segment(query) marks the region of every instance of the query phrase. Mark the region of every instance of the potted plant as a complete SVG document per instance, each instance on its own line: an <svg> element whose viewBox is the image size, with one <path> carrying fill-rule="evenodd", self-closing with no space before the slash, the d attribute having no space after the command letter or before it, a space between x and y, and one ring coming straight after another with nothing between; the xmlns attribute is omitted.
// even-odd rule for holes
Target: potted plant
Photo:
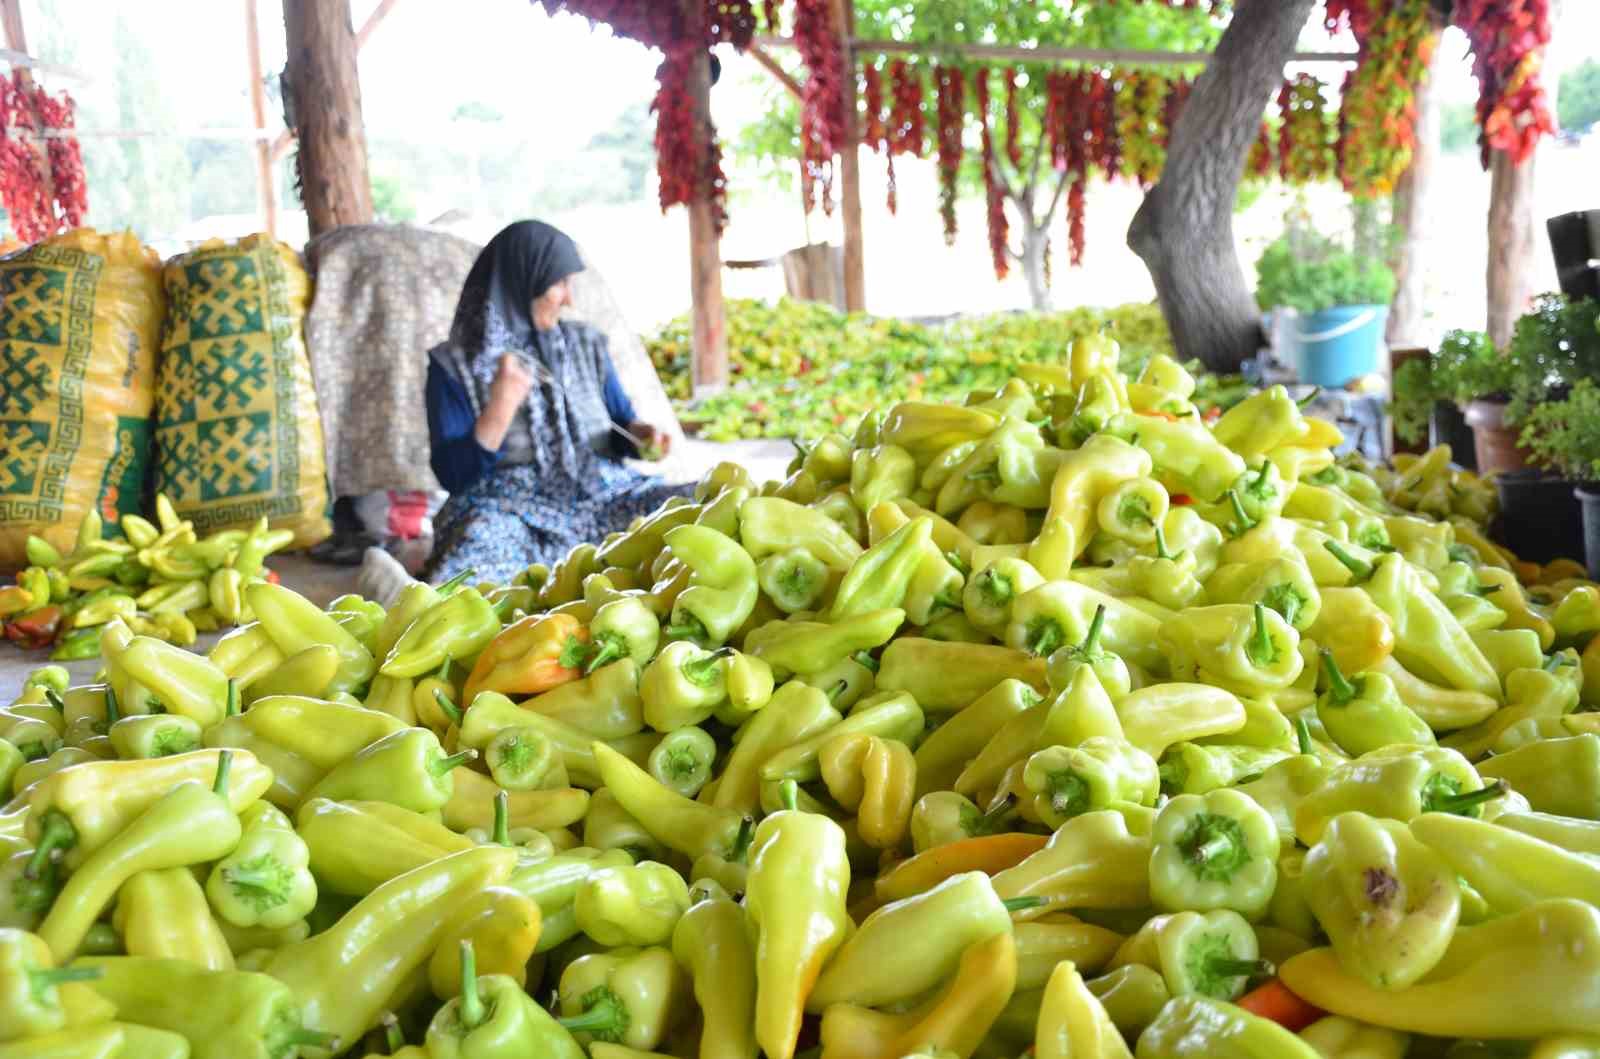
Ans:
<svg viewBox="0 0 1600 1059"><path fill-rule="evenodd" d="M1600 385L1590 378L1573 383L1564 399L1547 401L1533 408L1523 423L1521 441L1540 464L1558 470L1574 487L1573 492L1581 507L1582 539L1591 578L1600 579Z"/></svg>
<svg viewBox="0 0 1600 1059"><path fill-rule="evenodd" d="M1398 438L1414 443L1426 439L1429 446L1450 445L1454 462L1469 470L1478 470L1474 436L1456 402L1461 389L1482 385L1486 374L1495 371L1497 356L1485 333L1458 329L1446 333L1437 350L1427 357L1409 359L1396 369L1392 387L1391 413Z"/></svg>
<svg viewBox="0 0 1600 1059"><path fill-rule="evenodd" d="M1501 501L1501 534L1506 544L1533 562L1580 555L1583 549L1580 510L1572 481L1559 470L1565 463L1559 446L1541 451L1531 445L1545 433L1536 426L1526 429L1541 406L1564 404L1577 382L1600 377L1600 302L1545 293L1535 300L1533 309L1518 320L1506 352L1493 364L1467 374L1459 390L1477 395L1467 408L1467 418L1474 428L1481 471L1502 470L1496 481Z"/></svg>
<svg viewBox="0 0 1600 1059"><path fill-rule="evenodd" d="M1285 233L1265 249L1257 263L1257 300L1263 309L1288 308L1297 312L1290 352L1301 381L1334 388L1379 369L1380 345L1396 283L1393 274L1378 254L1362 252L1306 227L1302 218L1293 218Z"/></svg>

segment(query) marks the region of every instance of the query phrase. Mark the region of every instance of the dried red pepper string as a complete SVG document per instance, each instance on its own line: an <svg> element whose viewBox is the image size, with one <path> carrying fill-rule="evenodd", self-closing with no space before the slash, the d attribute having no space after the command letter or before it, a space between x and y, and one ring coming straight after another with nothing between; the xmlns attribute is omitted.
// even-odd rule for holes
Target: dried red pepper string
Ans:
<svg viewBox="0 0 1600 1059"><path fill-rule="evenodd" d="M884 151L887 147L887 126L885 122L882 77L880 69L873 61L866 61L863 67L865 121L863 129L863 142L874 152Z"/></svg>
<svg viewBox="0 0 1600 1059"><path fill-rule="evenodd" d="M1467 35L1473 51L1473 70L1481 89L1476 109L1480 128L1480 158L1487 169L1492 149L1505 150L1518 165L1531 155L1541 137L1555 132L1555 123L1539 72L1551 34L1548 0L1459 0L1454 11L1455 22Z"/></svg>
<svg viewBox="0 0 1600 1059"><path fill-rule="evenodd" d="M803 197L808 211L816 198L815 186L821 184L820 200L825 213L832 212L833 158L845 140L843 78L843 49L835 31L832 8L828 0L795 0L793 40L809 73L802 89L801 112L802 176Z"/></svg>
<svg viewBox="0 0 1600 1059"><path fill-rule="evenodd" d="M88 207L85 176L79 143L76 138L54 136L45 141L42 153L25 136L46 129L66 131L75 127L75 102L64 92L57 98L15 71L10 78L0 78L0 201L5 206L16 236L30 243L83 224ZM23 136L10 135L12 130L22 131Z"/></svg>
<svg viewBox="0 0 1600 1059"><path fill-rule="evenodd" d="M1006 94L1005 98L1006 118L1006 155L1012 166L1018 168L1022 165L1022 146L1020 134L1020 110L1017 104L1018 70L1013 66L1006 69Z"/></svg>
<svg viewBox="0 0 1600 1059"><path fill-rule="evenodd" d="M1336 154L1339 176L1346 189L1359 196L1387 195L1410 162L1415 141L1416 89L1426 73L1437 38L1427 0L1397 0L1376 14L1369 8L1345 10L1343 16L1355 33L1361 52L1356 68L1347 74L1341 96Z"/></svg>
<svg viewBox="0 0 1600 1059"><path fill-rule="evenodd" d="M955 206L957 178L964 150L962 135L965 113L965 77L960 67L941 65L936 68L940 190L940 209L946 243L953 246L957 231Z"/></svg>
<svg viewBox="0 0 1600 1059"><path fill-rule="evenodd" d="M987 230L993 265L997 279L1005 279L1009 270L1008 246L1009 236L1009 223L1004 209L1005 197L998 179L997 164L990 115L989 71L979 68L974 75L974 87L981 130L982 156L987 212Z"/></svg>
<svg viewBox="0 0 1600 1059"><path fill-rule="evenodd" d="M909 154L916 158L923 155L925 138L924 87L920 72L903 60L896 60L890 65L891 97L889 123L887 133L888 148L887 207L891 215L897 212L897 189L893 160L896 154Z"/></svg>

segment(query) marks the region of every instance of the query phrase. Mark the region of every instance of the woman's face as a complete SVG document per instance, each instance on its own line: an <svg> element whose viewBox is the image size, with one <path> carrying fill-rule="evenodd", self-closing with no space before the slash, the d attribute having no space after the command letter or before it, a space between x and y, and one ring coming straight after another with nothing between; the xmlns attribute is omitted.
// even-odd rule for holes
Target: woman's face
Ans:
<svg viewBox="0 0 1600 1059"><path fill-rule="evenodd" d="M554 284L541 295L535 298L531 307L531 316L537 330L549 330L557 326L562 310L573 303L569 278L563 278Z"/></svg>

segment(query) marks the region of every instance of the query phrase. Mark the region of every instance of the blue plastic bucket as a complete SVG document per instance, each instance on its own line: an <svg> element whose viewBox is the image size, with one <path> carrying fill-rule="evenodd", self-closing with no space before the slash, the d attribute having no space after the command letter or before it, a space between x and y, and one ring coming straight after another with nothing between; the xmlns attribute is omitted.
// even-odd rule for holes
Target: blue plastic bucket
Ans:
<svg viewBox="0 0 1600 1059"><path fill-rule="evenodd" d="M1378 371L1380 362L1380 348L1389 309L1383 304L1336 307L1298 318L1293 327L1294 366L1301 382L1331 388L1342 387L1351 380Z"/></svg>

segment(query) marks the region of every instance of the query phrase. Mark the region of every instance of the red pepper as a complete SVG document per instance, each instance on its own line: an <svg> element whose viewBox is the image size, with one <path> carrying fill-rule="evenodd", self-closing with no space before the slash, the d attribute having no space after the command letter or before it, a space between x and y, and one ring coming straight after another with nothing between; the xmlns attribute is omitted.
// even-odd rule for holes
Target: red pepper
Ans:
<svg viewBox="0 0 1600 1059"><path fill-rule="evenodd" d="M1193 498L1187 494L1179 493L1170 494L1169 501L1169 506L1189 506L1194 503Z"/></svg>
<svg viewBox="0 0 1600 1059"><path fill-rule="evenodd" d="M50 645L54 640L63 618L60 606L49 605L28 612L13 619L5 625L5 637L25 649L41 649Z"/></svg>
<svg viewBox="0 0 1600 1059"><path fill-rule="evenodd" d="M1279 979L1275 978L1240 998L1236 1003L1240 1008L1277 1023L1296 1033L1325 1016L1326 1012L1311 1005L1292 992Z"/></svg>
<svg viewBox="0 0 1600 1059"><path fill-rule="evenodd" d="M280 575L274 570L266 569L263 574L263 578L267 583L276 585L281 583Z"/></svg>

